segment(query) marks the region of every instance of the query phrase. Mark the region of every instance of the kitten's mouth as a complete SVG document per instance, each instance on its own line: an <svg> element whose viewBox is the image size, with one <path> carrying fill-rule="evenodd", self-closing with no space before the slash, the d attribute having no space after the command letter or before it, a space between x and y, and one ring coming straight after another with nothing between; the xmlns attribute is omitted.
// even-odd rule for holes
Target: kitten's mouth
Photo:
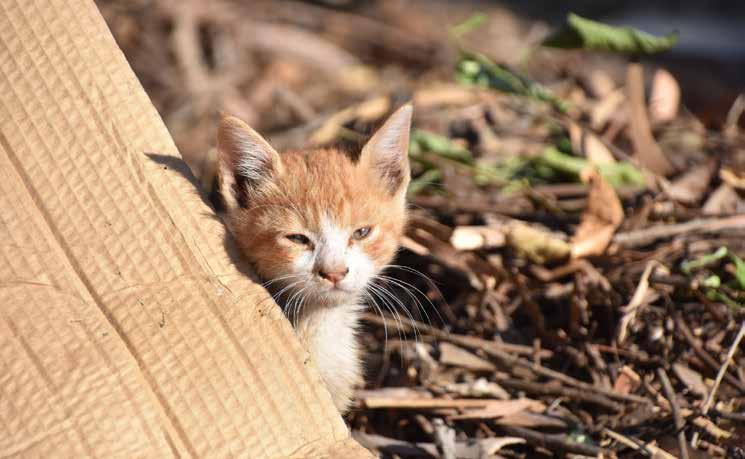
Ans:
<svg viewBox="0 0 745 459"><path fill-rule="evenodd" d="M329 286L328 290L329 292L340 293L351 294L354 292L353 291L342 287L337 285L332 285L334 286Z"/></svg>

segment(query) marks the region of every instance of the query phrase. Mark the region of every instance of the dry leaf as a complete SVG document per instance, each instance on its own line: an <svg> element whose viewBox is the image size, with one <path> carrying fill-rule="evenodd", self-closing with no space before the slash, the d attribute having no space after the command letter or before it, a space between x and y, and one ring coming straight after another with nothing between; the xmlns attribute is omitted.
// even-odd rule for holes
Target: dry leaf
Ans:
<svg viewBox="0 0 745 459"><path fill-rule="evenodd" d="M525 439L517 437L502 437L500 438L487 438L479 440L481 444L481 449L483 454L487 457L495 454L504 447L507 446L517 444L522 444L527 443Z"/></svg>
<svg viewBox="0 0 745 459"><path fill-rule="evenodd" d="M649 286L649 278L654 271L655 267L659 266L659 262L652 260L647 262L645 269L630 301L626 306L622 308L623 315L619 322L617 337L618 344L622 344L628 335L628 326L634 319L639 309L648 304L652 297Z"/></svg>
<svg viewBox="0 0 745 459"><path fill-rule="evenodd" d="M330 143L338 139L339 132L345 124L357 119L370 122L382 118L389 110L391 106L389 97L376 97L339 111L327 119L320 128L313 133L310 138L311 145L322 145Z"/></svg>
<svg viewBox="0 0 745 459"><path fill-rule="evenodd" d="M612 77L605 71L596 69L589 72L584 78L585 82L589 88L592 95L596 98L601 98L608 95L616 86L616 84Z"/></svg>
<svg viewBox="0 0 745 459"><path fill-rule="evenodd" d="M569 126L569 131L572 149L577 155L583 155L591 162L595 164L602 164L615 163L616 161L608 147L593 133L580 127L577 123L571 122Z"/></svg>
<svg viewBox="0 0 745 459"><path fill-rule="evenodd" d="M624 215L621 203L613 187L604 180L593 167L582 172L582 180L589 186L589 190L587 207L583 213L580 225L572 239L571 250L572 259L603 254L610 242L617 228L623 220Z"/></svg>
<svg viewBox="0 0 745 459"><path fill-rule="evenodd" d="M726 183L733 188L739 190L745 190L745 173L737 173L731 169L727 168L723 168L720 172L719 175L722 181Z"/></svg>
<svg viewBox="0 0 745 459"><path fill-rule="evenodd" d="M624 109L623 105L626 99L626 93L620 88L613 91L608 94L596 104L592 108L590 115L590 124L593 129L601 129L610 120L615 117L619 116L619 111L625 110Z"/></svg>
<svg viewBox="0 0 745 459"><path fill-rule="evenodd" d="M490 362L475 355L459 347L447 342L443 342L439 344L440 356L439 362L446 365L455 366L478 372L492 372L496 371L495 365Z"/></svg>
<svg viewBox="0 0 745 459"><path fill-rule="evenodd" d="M673 371L678 378L694 393L702 397L705 397L709 391L701 374L693 370L687 366L679 363L674 363L672 366Z"/></svg>
<svg viewBox="0 0 745 459"><path fill-rule="evenodd" d="M745 200L739 195L735 189L726 183L722 183L708 198L702 207L702 213L706 215L710 215L733 214L745 212Z"/></svg>
<svg viewBox="0 0 745 459"><path fill-rule="evenodd" d="M675 180L670 184L666 184L663 180L663 189L671 199L686 204L694 204L699 202L706 192L717 165L716 161L709 161L693 168Z"/></svg>
<svg viewBox="0 0 745 459"><path fill-rule="evenodd" d="M623 394L629 394L634 392L641 384L641 378L630 366L624 366L614 384L613 389L616 392Z"/></svg>
<svg viewBox="0 0 745 459"><path fill-rule="evenodd" d="M641 165L650 171L660 176L666 176L674 172L674 168L653 137L645 103L643 67L638 63L632 63L628 65L627 78L627 92L631 108L630 127L630 135L635 153L635 157Z"/></svg>
<svg viewBox="0 0 745 459"><path fill-rule="evenodd" d="M674 120L677 116L681 99L681 90L679 85L673 75L665 69L658 69L653 76L649 105L649 112L652 123L668 122Z"/></svg>

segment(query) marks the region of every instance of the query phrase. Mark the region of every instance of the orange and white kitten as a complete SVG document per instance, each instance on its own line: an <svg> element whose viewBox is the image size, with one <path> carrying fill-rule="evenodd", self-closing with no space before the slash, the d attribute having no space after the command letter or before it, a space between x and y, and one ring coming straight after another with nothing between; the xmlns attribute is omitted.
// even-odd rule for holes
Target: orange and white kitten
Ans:
<svg viewBox="0 0 745 459"><path fill-rule="evenodd" d="M393 114L355 156L334 148L277 152L257 133L236 117L224 116L219 125L218 146L220 163L218 187L224 210L224 219L242 254L251 264L281 305L316 364L337 408L343 413L349 406L354 386L362 382L362 370L356 333L365 291L375 275L385 268L394 255L406 221L406 192L410 177L408 149L412 107L406 104Z"/></svg>

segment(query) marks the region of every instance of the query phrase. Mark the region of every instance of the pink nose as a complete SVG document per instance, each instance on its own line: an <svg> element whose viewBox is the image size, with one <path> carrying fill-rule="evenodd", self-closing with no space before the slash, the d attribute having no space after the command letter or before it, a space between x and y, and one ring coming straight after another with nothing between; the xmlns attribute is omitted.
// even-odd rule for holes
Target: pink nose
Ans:
<svg viewBox="0 0 745 459"><path fill-rule="evenodd" d="M323 278L329 281L334 285L341 281L346 275L350 269L346 268L341 271L331 271L327 272L323 270L319 271L319 275Z"/></svg>

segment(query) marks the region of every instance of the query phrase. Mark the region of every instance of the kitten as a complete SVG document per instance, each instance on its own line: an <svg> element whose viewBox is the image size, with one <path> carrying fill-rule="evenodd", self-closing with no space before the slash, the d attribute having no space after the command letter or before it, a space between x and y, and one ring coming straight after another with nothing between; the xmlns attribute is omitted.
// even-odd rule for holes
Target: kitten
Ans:
<svg viewBox="0 0 745 459"><path fill-rule="evenodd" d="M241 252L268 286L295 326L297 334L312 356L337 408L342 412L348 409L354 386L362 382L362 371L356 334L359 316L364 307L362 298L369 283L392 259L405 226L406 216L406 192L410 177L408 149L412 107L406 104L393 114L365 145L357 158L333 148L278 153L257 133L236 117L224 116L219 124L218 141L219 170L217 186L224 208L224 219Z"/></svg>

